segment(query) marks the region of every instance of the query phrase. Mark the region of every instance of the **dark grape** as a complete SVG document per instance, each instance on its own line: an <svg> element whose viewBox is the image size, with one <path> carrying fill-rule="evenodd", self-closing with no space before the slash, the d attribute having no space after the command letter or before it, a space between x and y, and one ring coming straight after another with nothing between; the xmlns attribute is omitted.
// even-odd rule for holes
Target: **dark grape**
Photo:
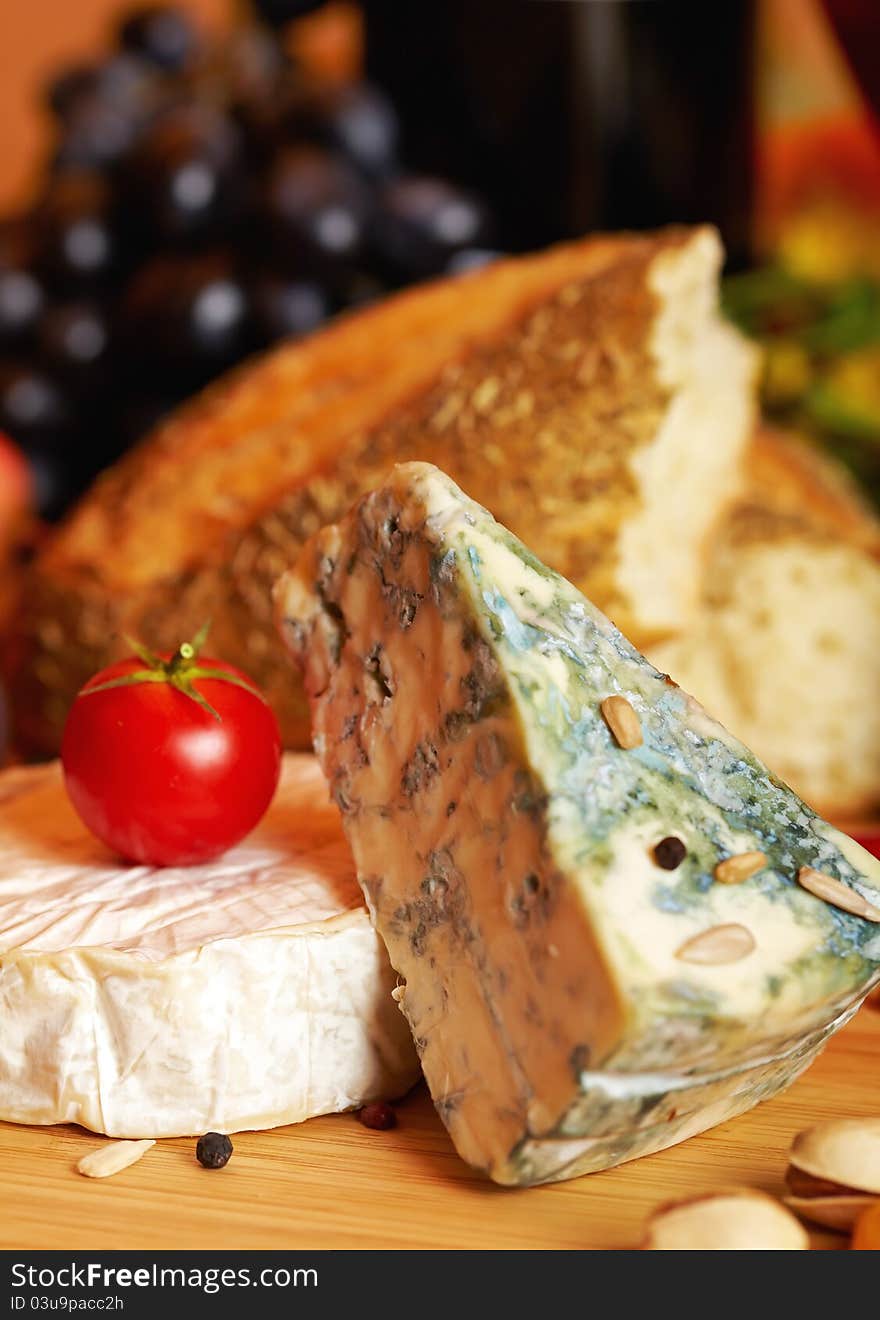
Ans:
<svg viewBox="0 0 880 1320"><path fill-rule="evenodd" d="M331 315L335 307L329 291L316 282L307 280L287 280L271 275L263 275L252 281L251 300L257 336L261 343L269 343L285 337L298 337L315 329Z"/></svg>
<svg viewBox="0 0 880 1320"><path fill-rule="evenodd" d="M0 349L7 351L26 345L32 336L45 303L45 296L41 281L32 268L33 257L31 237L24 223L10 221L0 227Z"/></svg>
<svg viewBox="0 0 880 1320"><path fill-rule="evenodd" d="M44 304L43 290L36 276L30 271L18 269L4 269L0 266L0 344L4 349L25 343L32 333Z"/></svg>
<svg viewBox="0 0 880 1320"><path fill-rule="evenodd" d="M123 299L121 331L134 375L141 379L147 361L165 373L164 384L199 386L241 357L251 346L251 322L248 296L229 258L222 254L157 257L137 273Z"/></svg>
<svg viewBox="0 0 880 1320"><path fill-rule="evenodd" d="M94 284L107 278L115 269L119 256L118 242L114 227L109 186L101 176L91 171L74 171L57 176L39 206L37 217L37 248L39 261L49 278L64 286Z"/></svg>
<svg viewBox="0 0 880 1320"><path fill-rule="evenodd" d="M82 99L93 95L97 89L97 66L90 64L84 64L64 69L61 73L53 77L46 88L45 95L49 107L58 118L65 119Z"/></svg>
<svg viewBox="0 0 880 1320"><path fill-rule="evenodd" d="M283 96L275 98L273 108L276 140L279 146L316 146L341 157L372 182L393 176L398 169L397 154L399 125L391 104L379 89L367 82L339 87L317 83L302 77L288 80Z"/></svg>
<svg viewBox="0 0 880 1320"><path fill-rule="evenodd" d="M96 95L80 98L70 112L51 163L56 170L85 169L105 170L115 165L131 150L139 135L140 122L124 105Z"/></svg>
<svg viewBox="0 0 880 1320"><path fill-rule="evenodd" d="M274 27L282 27L291 21L314 11L322 7L326 0L253 0L254 6L260 17L267 23Z"/></svg>
<svg viewBox="0 0 880 1320"><path fill-rule="evenodd" d="M288 62L271 83L268 96L266 92L267 84L254 79L251 85L245 89L246 95L255 99L260 104L263 115L268 119L270 110L276 136L274 146L316 144L317 140L313 134L300 135L299 130L302 123L310 124L317 91L316 84L310 74L291 61L288 56Z"/></svg>
<svg viewBox="0 0 880 1320"><path fill-rule="evenodd" d="M58 140L43 198L25 224L0 226L0 351L8 355L0 373L0 424L25 445L33 462L40 464L43 513L58 513L98 468L147 431L184 398L257 347L310 333L343 308L361 307L411 279L470 269L494 258L488 214L481 200L442 179L399 176L399 121L385 93L366 81L342 86L321 82L299 65L276 29L321 7L323 0L253 0L258 20L238 25L224 42L208 47L183 7L135 1L117 25L118 49L106 59L65 68L46 90L58 124Z"/></svg>
<svg viewBox="0 0 880 1320"><path fill-rule="evenodd" d="M370 208L369 195L355 173L342 162L318 148L306 146L282 150L271 167L265 194L266 214L278 256L285 264L299 270L323 272L347 268L359 255L364 243Z"/></svg>
<svg viewBox="0 0 880 1320"><path fill-rule="evenodd" d="M218 229L232 218L243 190L240 169L241 137L235 125L220 112L196 103L166 112L154 123L127 164L122 186L134 219L144 220L159 238L170 241L203 236Z"/></svg>
<svg viewBox="0 0 880 1320"><path fill-rule="evenodd" d="M179 72L191 63L199 47L198 33L187 12L173 5L149 5L135 9L122 19L118 32L120 45L168 72Z"/></svg>
<svg viewBox="0 0 880 1320"><path fill-rule="evenodd" d="M328 101L327 118L333 144L337 146L357 165L370 175L376 177L389 175L396 169L399 132L398 120L390 101L377 87L363 83L339 89Z"/></svg>
<svg viewBox="0 0 880 1320"><path fill-rule="evenodd" d="M119 110L139 116L150 108L158 92L155 70L141 59L124 52L118 53L103 61L78 65L65 69L50 82L45 92L50 108L63 122L85 101L97 99L115 106Z"/></svg>
<svg viewBox="0 0 880 1320"><path fill-rule="evenodd" d="M272 34L264 29L252 27L234 34L224 49L218 73L226 89L230 110L243 131L248 154L256 166L264 166L284 137L280 130L289 102L297 95L302 79L286 52Z"/></svg>
<svg viewBox="0 0 880 1320"><path fill-rule="evenodd" d="M429 176L406 176L392 182L383 189L373 234L376 250L380 257L399 278L419 278L442 272L454 254L464 249L482 246L491 232L486 205L480 199L445 180Z"/></svg>
<svg viewBox="0 0 880 1320"><path fill-rule="evenodd" d="M50 369L74 391L92 393L105 380L110 348L110 327L105 313L98 303L83 301L56 305L46 312L41 322L39 332L39 345L42 358Z"/></svg>
<svg viewBox="0 0 880 1320"><path fill-rule="evenodd" d="M234 31L223 46L219 58L219 73L228 91L230 101L236 103L275 92L294 71L290 57L274 34L258 26L247 26Z"/></svg>
<svg viewBox="0 0 880 1320"><path fill-rule="evenodd" d="M62 448L71 424L71 411L68 399L57 383L39 368L28 364L9 361L0 363L0 430L6 431L17 443L27 450Z"/></svg>
<svg viewBox="0 0 880 1320"><path fill-rule="evenodd" d="M29 461L37 511L42 518L53 521L62 515L66 509L85 487L92 473L90 469L80 467L76 471L70 453L50 453L43 451L37 451L29 455Z"/></svg>
<svg viewBox="0 0 880 1320"><path fill-rule="evenodd" d="M447 274L454 275L463 273L481 268L501 258L505 254L489 248L465 248L454 254L447 264L445 270Z"/></svg>

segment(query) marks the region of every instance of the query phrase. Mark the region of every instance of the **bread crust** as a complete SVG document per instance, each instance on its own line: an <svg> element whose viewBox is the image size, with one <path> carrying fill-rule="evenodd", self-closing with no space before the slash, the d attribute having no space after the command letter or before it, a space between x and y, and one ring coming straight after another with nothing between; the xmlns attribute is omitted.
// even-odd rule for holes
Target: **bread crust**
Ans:
<svg viewBox="0 0 880 1320"><path fill-rule="evenodd" d="M615 579L617 531L639 503L629 459L652 441L671 390L658 379L650 338L659 307L650 276L657 259L706 240L707 231L674 229L652 236L597 237L411 291L240 368L187 406L101 478L38 558L6 660L14 691L17 741L31 756L55 753L69 702L90 674L124 651L123 633L135 633L157 648L173 648L207 619L213 620L211 650L253 674L278 712L287 746L307 746L308 716L302 693L274 630L270 596L274 580L318 526L337 517L397 460L432 460L626 627L638 627Z"/></svg>
<svg viewBox="0 0 880 1320"><path fill-rule="evenodd" d="M846 469L821 449L798 436L763 423L757 427L747 453L745 468L746 489L724 522L719 525L717 538L737 546L795 535L818 541L840 541L859 548L876 557L880 555L880 523L864 495Z"/></svg>

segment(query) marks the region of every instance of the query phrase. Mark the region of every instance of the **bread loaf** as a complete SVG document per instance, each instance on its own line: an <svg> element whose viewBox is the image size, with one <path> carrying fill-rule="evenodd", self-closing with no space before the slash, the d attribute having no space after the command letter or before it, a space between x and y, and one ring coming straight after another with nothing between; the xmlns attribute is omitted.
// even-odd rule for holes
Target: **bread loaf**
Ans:
<svg viewBox="0 0 880 1320"><path fill-rule="evenodd" d="M757 433L747 455L747 490L717 531L707 563L701 607L692 624L679 637L648 648L650 659L676 679L813 805L828 815L858 815L880 805L880 526L845 476L829 458L766 427Z"/></svg>
<svg viewBox="0 0 880 1320"><path fill-rule="evenodd" d="M302 694L274 630L270 594L274 580L318 526L337 517L397 460L426 459L436 463L640 641L680 633L698 608L705 542L735 494L753 416L754 351L717 313L717 278L722 253L713 229L585 240L407 292L244 366L187 406L101 478L36 561L8 655L20 745L30 754L55 753L68 704L86 677L125 649L122 633L138 634L153 647L171 649L209 618L213 620L211 650L253 674L277 709L288 746L308 745L308 717Z"/></svg>

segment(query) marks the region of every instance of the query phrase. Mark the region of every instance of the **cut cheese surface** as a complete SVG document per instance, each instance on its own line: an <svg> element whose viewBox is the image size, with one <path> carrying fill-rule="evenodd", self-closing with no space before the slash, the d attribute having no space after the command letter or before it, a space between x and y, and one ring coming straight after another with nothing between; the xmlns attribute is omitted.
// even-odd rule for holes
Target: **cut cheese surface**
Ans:
<svg viewBox="0 0 880 1320"><path fill-rule="evenodd" d="M534 1182L597 1168L667 1145L749 1106L792 1080L880 974L880 925L824 901L798 884L799 868L814 867L840 882L848 902L880 910L880 863L816 816L688 696L645 661L600 612L429 464L402 465L341 523L316 536L278 591L287 636L302 665L312 706L315 746L343 815L369 906L406 987L402 1000L435 1102L463 1156L503 1182ZM714 869L725 859L756 851L767 859L738 884L720 883ZM682 841L686 855L672 871L659 865L654 848L669 836ZM616 724L607 697L623 698L637 724L638 740Z"/></svg>
<svg viewBox="0 0 880 1320"><path fill-rule="evenodd" d="M286 755L276 799L261 823L244 842L210 865L156 870L122 864L85 830L67 801L59 764L5 771L0 777L0 1118L27 1123L75 1122L108 1135L140 1138L269 1127L402 1094L419 1071L411 1042L390 996L396 980L365 909L339 819L313 757Z"/></svg>

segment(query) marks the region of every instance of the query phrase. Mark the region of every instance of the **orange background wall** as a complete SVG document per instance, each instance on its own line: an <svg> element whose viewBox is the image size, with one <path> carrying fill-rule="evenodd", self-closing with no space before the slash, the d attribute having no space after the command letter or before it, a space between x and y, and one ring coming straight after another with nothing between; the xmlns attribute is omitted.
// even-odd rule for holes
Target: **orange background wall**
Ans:
<svg viewBox="0 0 880 1320"><path fill-rule="evenodd" d="M0 212L26 197L39 164L50 140L51 117L40 105L41 87L60 66L90 59L107 46L112 27L120 15L133 7L134 0L0 0ZM225 25L241 5L242 0L176 0L207 30Z"/></svg>

